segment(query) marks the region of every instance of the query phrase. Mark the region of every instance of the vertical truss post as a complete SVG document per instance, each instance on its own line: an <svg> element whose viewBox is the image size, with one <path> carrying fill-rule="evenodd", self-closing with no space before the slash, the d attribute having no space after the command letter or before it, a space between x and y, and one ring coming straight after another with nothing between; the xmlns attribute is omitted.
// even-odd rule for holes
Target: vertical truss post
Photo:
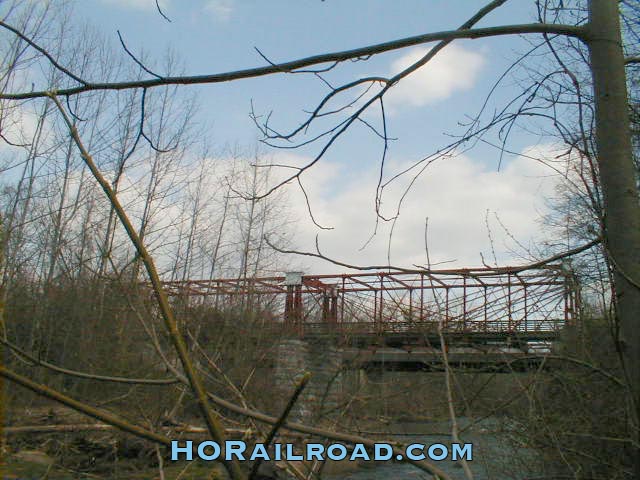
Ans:
<svg viewBox="0 0 640 480"><path fill-rule="evenodd" d="M333 325L337 323L337 302L336 287L330 287L322 291L322 321L328 324Z"/></svg>
<svg viewBox="0 0 640 480"><path fill-rule="evenodd" d="M338 301L337 292L336 286L331 288L330 309L330 315L334 322L335 323L337 323L337 317L338 319L337 310L337 305Z"/></svg>
<svg viewBox="0 0 640 480"><path fill-rule="evenodd" d="M344 323L344 308L345 288L345 278L343 275L342 280L342 287L340 295L340 304L341 302L340 311L340 323Z"/></svg>
<svg viewBox="0 0 640 480"><path fill-rule="evenodd" d="M329 323L330 321L330 298L327 292L323 290L322 295L322 316L321 318L323 323Z"/></svg>
<svg viewBox="0 0 640 480"><path fill-rule="evenodd" d="M463 275L463 329L462 329L464 333L467 329L466 327L467 325L467 279L466 275Z"/></svg>
<svg viewBox="0 0 640 480"><path fill-rule="evenodd" d="M425 321L424 310L424 273L421 272L420 275L420 322L424 322Z"/></svg>
<svg viewBox="0 0 640 480"><path fill-rule="evenodd" d="M379 274L380 282L380 298L379 317L378 330L380 333L384 331L384 319L383 315L384 301L384 291L383 274Z"/></svg>
<svg viewBox="0 0 640 480"><path fill-rule="evenodd" d="M302 335L303 333L303 321L304 315L302 301L302 285L294 285L294 320L296 323L299 334Z"/></svg>
<svg viewBox="0 0 640 480"><path fill-rule="evenodd" d="M378 322L378 291L374 289L374 311L373 316L374 330Z"/></svg>
<svg viewBox="0 0 640 480"><path fill-rule="evenodd" d="M488 295L487 291L488 289L487 285L483 285L484 295L483 307L484 321L484 331L487 332L488 328Z"/></svg>
<svg viewBox="0 0 640 480"><path fill-rule="evenodd" d="M508 332L512 333L512 307L511 284L511 273L508 273L507 278L507 299L508 303L507 306L508 312L507 310L508 318Z"/></svg>
<svg viewBox="0 0 640 480"><path fill-rule="evenodd" d="M294 285L286 285L285 310L284 315L286 324L292 324L294 316L293 312L294 310L293 304L294 305L293 297L294 297Z"/></svg>
<svg viewBox="0 0 640 480"><path fill-rule="evenodd" d="M564 320L565 324L568 324L569 318L569 301L570 303L569 291L566 280L566 276L563 282L563 288L564 310Z"/></svg>
<svg viewBox="0 0 640 480"><path fill-rule="evenodd" d="M445 286L445 310L444 321L443 330L446 330L448 326L449 320L449 286Z"/></svg>
<svg viewBox="0 0 640 480"><path fill-rule="evenodd" d="M286 287L285 310L285 321L289 326L293 326L297 330L299 334L303 334L302 327L302 285L303 281L302 276L302 272L286 272L284 283Z"/></svg>
<svg viewBox="0 0 640 480"><path fill-rule="evenodd" d="M572 304L573 306L572 317L571 322L575 325L580 318L582 318L580 314L581 310L581 298L579 286L577 282L577 278L574 276L571 283ZM583 325L578 325L581 327Z"/></svg>
<svg viewBox="0 0 640 480"><path fill-rule="evenodd" d="M409 321L413 323L414 320L413 315L413 298L412 291L413 291L410 287L409 290Z"/></svg>
<svg viewBox="0 0 640 480"><path fill-rule="evenodd" d="M528 322L529 324L528 315L528 288L526 284L523 285L524 295L524 313L523 318L524 322L525 332L526 334L528 331Z"/></svg>

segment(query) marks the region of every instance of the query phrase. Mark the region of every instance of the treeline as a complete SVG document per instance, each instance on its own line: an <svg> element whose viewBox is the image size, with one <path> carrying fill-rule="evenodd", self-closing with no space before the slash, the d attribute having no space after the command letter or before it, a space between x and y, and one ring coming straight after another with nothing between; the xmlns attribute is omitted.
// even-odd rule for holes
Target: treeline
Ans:
<svg viewBox="0 0 640 480"><path fill-rule="evenodd" d="M21 347L66 364L86 364L80 352L112 344L123 350L104 354L104 362L119 362L131 349L136 337L127 337L132 314L117 285L130 287L146 278L141 263L118 221L114 209L86 167L56 107L48 99L19 104L2 101L2 125L0 210L4 258L0 285L6 309L7 327ZM73 123L101 171L118 196L166 280L203 279L228 276L240 278L281 271L285 261L265 243L265 236L278 245L287 245L291 232L284 199L280 193L261 200L255 199L270 182L271 172L258 148L212 148L215 131L197 123L197 97L174 86L146 91L94 92L66 99L66 106L73 117ZM129 58L124 58L93 28L72 26L70 10L61 4L45 2L7 2L2 7L5 21L17 27L78 77L92 81L107 81L119 78L139 78L146 74ZM71 81L52 65L39 69L43 54L28 47L27 41L5 29L0 32L1 90L28 90L31 83L44 84L50 91L65 87ZM164 74L181 74L179 62L169 53L162 64L147 63Z"/></svg>

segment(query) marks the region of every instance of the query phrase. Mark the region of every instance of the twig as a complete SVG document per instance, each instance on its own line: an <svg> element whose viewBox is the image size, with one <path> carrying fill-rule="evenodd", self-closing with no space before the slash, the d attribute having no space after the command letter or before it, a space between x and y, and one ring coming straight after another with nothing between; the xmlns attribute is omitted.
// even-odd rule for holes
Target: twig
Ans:
<svg viewBox="0 0 640 480"><path fill-rule="evenodd" d="M448 353L442 327L442 314L437 324L437 331L439 339L442 358L445 370L445 386L447 398L447 402L451 424L451 437L454 443L460 443L459 430L455 410L451 379L452 375L448 358ZM428 216L425 220L425 253L428 267L431 262L430 258L428 236ZM460 461L467 480L473 480L473 475L465 458L461 456ZM440 315L442 311L441 304L438 297L433 296ZM433 287L433 281L430 277L429 280ZM445 315L445 321L448 319Z"/></svg>
<svg viewBox="0 0 640 480"><path fill-rule="evenodd" d="M170 23L172 22L170 18L163 12L160 5L159 0L155 0L156 8L158 12L161 16L163 18L168 22Z"/></svg>
<svg viewBox="0 0 640 480"><path fill-rule="evenodd" d="M132 378L100 375L63 368L37 358L33 355L20 348L4 338L0 338L0 342L18 355L23 357L36 366L41 366L58 373L85 379L106 382L133 384L160 385L169 385L181 382L178 378L160 379Z"/></svg>
<svg viewBox="0 0 640 480"><path fill-rule="evenodd" d="M156 457L158 462L159 480L165 480L164 467L163 469L164 465L163 457L158 446L159 445L155 445L155 449Z"/></svg>
<svg viewBox="0 0 640 480"><path fill-rule="evenodd" d="M163 79L163 77L159 75L152 71L147 67L130 51L125 43L123 38L119 30L117 30L117 34L122 47L132 60L143 70L158 79Z"/></svg>
<svg viewBox="0 0 640 480"><path fill-rule="evenodd" d="M334 227L326 227L321 225L316 221L314 216L312 210L309 198L300 178L301 177L296 177L297 182L304 196L307 210L312 221L314 225L323 230L333 230Z"/></svg>
<svg viewBox="0 0 640 480"><path fill-rule="evenodd" d="M8 30L27 43L33 48L47 58L53 66L77 82L82 84L81 88L90 85L89 83L73 73L69 70L57 62L57 60L45 49L19 30L3 21L0 19L0 27ZM42 97L47 95L39 95Z"/></svg>
<svg viewBox="0 0 640 480"><path fill-rule="evenodd" d="M264 442L264 448L268 448L275 437L278 431L283 425L288 417L297 400L311 378L311 374L307 371L298 382L293 393L281 415L273 425ZM262 461L261 456L255 460L249 475L249 480L254 480Z"/></svg>
<svg viewBox="0 0 640 480"><path fill-rule="evenodd" d="M109 412L101 410L74 399L51 388L31 380L3 366L0 366L0 376L20 385L42 396L49 398L91 417L109 424L119 429L145 439L167 446L171 446L171 440L168 438L129 422Z"/></svg>

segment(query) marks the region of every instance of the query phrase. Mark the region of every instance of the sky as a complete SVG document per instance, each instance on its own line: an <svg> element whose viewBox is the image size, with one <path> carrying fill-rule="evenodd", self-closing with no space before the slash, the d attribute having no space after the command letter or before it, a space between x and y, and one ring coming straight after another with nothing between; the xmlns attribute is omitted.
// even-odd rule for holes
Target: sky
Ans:
<svg viewBox="0 0 640 480"><path fill-rule="evenodd" d="M551 140L522 129L512 130L508 148L528 156L508 155L501 159L498 151L486 144L428 165L403 197L412 177L405 175L385 189L380 208L383 216L390 217L404 198L396 222L377 221L375 196L384 144L377 134L361 122L353 125L302 178L315 221L327 229L318 228L310 218L305 199L296 183L284 186L295 228L294 248L304 251L314 251L316 235L323 254L344 262L357 265L390 264L406 267L426 264L425 231L431 264L449 268L522 262L525 249L536 250L546 235L540 221L559 180L550 169L530 158L552 154ZM485 3L467 0L404 0L400 3L380 0L275 0L267 2L244 0L160 0L160 5L169 22L158 13L154 0L83 0L74 4L77 17L117 42L117 30L135 55L144 55L161 75L162 58L171 50L188 74L212 73L266 65L267 61L280 62L325 52L343 50L432 31L455 29ZM452 136L465 131L461 125L478 112L494 82L515 58L530 47L520 36L455 42L425 66L390 90L385 99L387 135L395 139L389 143L383 176L387 180L452 141ZM219 147L237 144L252 147L262 136L250 116L252 110L263 117L270 114L270 127L283 132L296 128L329 91L326 81L335 86L369 75L392 75L427 52L431 44L376 56L365 61L347 62L323 76L324 81L312 74L282 74L224 84L189 87L198 97L199 112L194 120L208 127L211 142ZM478 26L531 22L534 17L533 2L514 0L490 14ZM298 149L261 148L264 155L275 163L301 166L315 157L324 144L317 143ZM313 273L338 272L340 267L306 257L292 258L290 267ZM496 106L522 92L515 79L507 78L492 99ZM383 127L379 106L372 107L362 118L380 131ZM285 171L275 174L273 178L284 178ZM321 130L310 128L309 135Z"/></svg>

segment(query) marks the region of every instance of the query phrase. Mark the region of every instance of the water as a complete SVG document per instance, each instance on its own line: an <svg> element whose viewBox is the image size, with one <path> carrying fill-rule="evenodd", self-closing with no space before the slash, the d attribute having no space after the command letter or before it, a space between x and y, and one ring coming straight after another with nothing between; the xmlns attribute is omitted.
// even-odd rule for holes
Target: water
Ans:
<svg viewBox="0 0 640 480"><path fill-rule="evenodd" d="M461 443L473 443L473 460L468 464L476 480L521 480L545 474L547 468L535 451L520 444L517 425L503 420L491 418L475 424L461 434ZM372 467L365 467L355 472L323 476L328 480L365 480L432 479L431 475L409 464L388 461ZM451 436L441 434L413 434L395 435L391 438L404 444L417 443L428 445L436 443L451 445ZM398 424L393 427L394 432L419 431L446 432L450 429L448 422L430 422L426 424ZM447 459L432 463L455 479L466 479L462 466L457 462ZM461 418L458 425L461 430L470 425L469 419Z"/></svg>

